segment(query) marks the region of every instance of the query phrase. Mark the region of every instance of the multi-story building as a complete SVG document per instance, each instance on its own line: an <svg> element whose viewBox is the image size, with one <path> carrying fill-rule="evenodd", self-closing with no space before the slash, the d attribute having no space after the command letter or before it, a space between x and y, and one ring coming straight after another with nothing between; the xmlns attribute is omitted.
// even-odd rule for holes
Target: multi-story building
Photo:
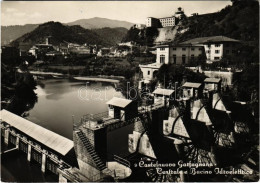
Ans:
<svg viewBox="0 0 260 183"><path fill-rule="evenodd" d="M201 57L206 54L207 62L211 63L215 61L219 61L227 55L232 56L237 53L237 46L240 42L237 40L222 36L214 36L212 37L205 37L192 39L181 43L177 45L172 45L168 44L162 45L157 45L156 50L157 48L156 59L156 63L145 65L139 65L143 73L144 83L149 83L154 77L156 71L164 64L188 65L198 61Z"/></svg>
<svg viewBox="0 0 260 183"><path fill-rule="evenodd" d="M158 28L165 27L173 26L177 25L178 21L181 19L184 14L184 13L183 9L179 7L178 9L173 16L160 18L148 17L146 21L146 27L154 27Z"/></svg>
<svg viewBox="0 0 260 183"><path fill-rule="evenodd" d="M189 64L194 61L194 62L198 60L199 56L203 54L204 53L204 49L202 45L200 46L198 45L194 46L186 44L182 44L176 45L158 45L156 49L157 52L156 57L156 63L154 63L146 65L139 65L142 71L143 75L144 83L148 83L153 79L155 74L158 70L163 64L168 64L185 65Z"/></svg>
<svg viewBox="0 0 260 183"><path fill-rule="evenodd" d="M161 23L160 23L159 19L152 17L148 17L146 20L146 27L161 27Z"/></svg>
<svg viewBox="0 0 260 183"><path fill-rule="evenodd" d="M240 42L240 41L223 36L213 36L211 37L204 37L192 39L184 42L183 44L189 44L194 46L199 45L203 45L206 54L207 62L211 62L220 61L223 57L228 56L233 56L238 52L237 47Z"/></svg>
<svg viewBox="0 0 260 183"><path fill-rule="evenodd" d="M160 18L148 17L146 21L146 27L155 27L159 28L162 27L175 26L176 24L176 19L173 15L172 17L166 17Z"/></svg>
<svg viewBox="0 0 260 183"><path fill-rule="evenodd" d="M159 18L160 24L161 22L162 27L175 26L176 25L175 22L176 18L173 16L171 17L169 17Z"/></svg>
<svg viewBox="0 0 260 183"><path fill-rule="evenodd" d="M157 63L166 64L176 64L178 65L185 64L183 65L191 63L193 61L197 61L199 56L203 55L204 49L202 45L194 45L182 44L181 42L181 44L173 46L169 45L161 45L157 46L157 60L156 58Z"/></svg>

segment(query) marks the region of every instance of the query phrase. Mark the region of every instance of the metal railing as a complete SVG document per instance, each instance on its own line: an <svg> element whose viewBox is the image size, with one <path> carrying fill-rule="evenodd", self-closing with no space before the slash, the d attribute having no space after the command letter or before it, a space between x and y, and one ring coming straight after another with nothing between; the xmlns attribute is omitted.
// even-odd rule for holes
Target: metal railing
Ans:
<svg viewBox="0 0 260 183"><path fill-rule="evenodd" d="M103 119L108 117L108 111L104 112L95 114L88 114L83 116L82 118L83 122L90 121L88 120L96 121L103 120Z"/></svg>

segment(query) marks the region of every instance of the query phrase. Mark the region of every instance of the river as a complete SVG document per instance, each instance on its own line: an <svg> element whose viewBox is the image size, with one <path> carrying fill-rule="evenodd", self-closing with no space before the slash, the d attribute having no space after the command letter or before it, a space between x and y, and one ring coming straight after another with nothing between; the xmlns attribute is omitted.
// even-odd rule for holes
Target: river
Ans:
<svg viewBox="0 0 260 183"><path fill-rule="evenodd" d="M115 96L118 97L124 97L121 93L116 91L113 84L92 82L88 83L85 82L71 81L67 79L50 79L46 80L41 80L42 84L37 86L36 92L38 97L38 101L30 111L28 111L29 114L26 118L31 121L54 132L59 134L72 140L73 133L73 120L78 121L84 114L94 114L107 111L107 107L106 102ZM55 180L49 175L45 175L40 172L40 166L38 171L28 171L35 168L34 164L26 162L26 156L19 153L12 153L7 155L1 165L2 169L2 177L7 181L57 181L57 176ZM109 133L107 139L108 146L107 148L108 154L117 154L119 155L128 153L128 134L132 132L133 128L133 124L123 128ZM16 166L18 161L19 167Z"/></svg>

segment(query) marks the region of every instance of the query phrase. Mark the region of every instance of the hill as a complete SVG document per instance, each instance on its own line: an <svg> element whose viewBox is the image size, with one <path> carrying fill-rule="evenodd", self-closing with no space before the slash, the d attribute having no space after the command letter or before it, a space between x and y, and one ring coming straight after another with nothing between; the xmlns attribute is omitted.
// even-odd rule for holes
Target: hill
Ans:
<svg viewBox="0 0 260 183"><path fill-rule="evenodd" d="M28 24L24 25L20 25L6 26L1 26L1 44L3 45L8 44L12 41L22 36L27 33L32 31L39 26L37 25L39 24Z"/></svg>
<svg viewBox="0 0 260 183"><path fill-rule="evenodd" d="M234 1L232 6L228 6L218 12L209 14L201 15L196 15L188 18L186 22L183 22L183 26L180 27L179 31L186 29L187 31L177 36L175 41L181 41L198 37L215 36L221 35L248 42L251 41L251 42L258 41L259 33L259 2L252 0L244 0L242 1Z"/></svg>
<svg viewBox="0 0 260 183"><path fill-rule="evenodd" d="M124 21L112 20L104 18L100 18L96 17L95 18L87 19L76 20L76 21L65 24L63 25L70 25L68 26L79 25L86 29L94 29L94 32L107 34L106 31L113 32L114 29L116 31L115 37L112 33L110 36L112 36L110 41L114 40L118 41L120 38L119 42L120 42L122 38L120 36L121 32L125 34L126 30L124 29L128 29L135 24L128 22ZM9 44L10 42L15 40L27 33L31 32L39 26L41 24L27 24L25 25L19 25L5 26L1 26L1 44L4 45ZM105 28L104 30L100 30L98 29L102 29ZM119 37L116 36L119 34ZM110 38L107 37L107 39L110 39ZM113 28L113 29L109 29L109 28Z"/></svg>
<svg viewBox="0 0 260 183"><path fill-rule="evenodd" d="M180 22L176 27L170 27L160 28L159 27L157 37L155 33L152 41L157 42L181 42L186 40L195 38L199 37L216 36L221 35L240 40L247 42L247 43L256 47L258 46L259 32L259 2L252 0L238 0L233 2L232 6L228 6L218 12L206 14L198 15L191 16L186 18ZM123 39L122 41L131 41L140 42L140 35L142 35L142 30L131 28ZM144 33L146 30L144 28Z"/></svg>
<svg viewBox="0 0 260 183"><path fill-rule="evenodd" d="M44 43L46 37L51 35L51 41L53 45L58 45L64 41L69 42L82 44L84 43L93 44L97 44L105 46L110 46L114 45L119 42L122 38L127 29L123 28L106 28L99 30L91 30L85 29L78 25L70 26L64 25L58 22L48 22L38 26L35 30L20 37L11 43L14 45L18 45L22 43L30 44L32 45L38 43ZM110 34L113 36L108 36Z"/></svg>
<svg viewBox="0 0 260 183"><path fill-rule="evenodd" d="M87 29L97 29L107 27L113 28L118 27L123 27L127 29L128 29L135 24L125 21L114 20L103 18L95 17L93 18L88 19L84 19L76 20L77 21L67 23L67 25L79 25L84 28Z"/></svg>

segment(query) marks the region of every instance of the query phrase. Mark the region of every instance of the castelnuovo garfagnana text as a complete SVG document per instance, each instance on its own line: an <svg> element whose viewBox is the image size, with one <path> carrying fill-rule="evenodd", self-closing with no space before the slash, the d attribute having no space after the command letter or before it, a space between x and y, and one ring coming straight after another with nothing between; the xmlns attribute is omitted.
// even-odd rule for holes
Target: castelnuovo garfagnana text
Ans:
<svg viewBox="0 0 260 183"><path fill-rule="evenodd" d="M211 163L195 163L187 162L187 163L180 160L177 164L175 163L158 163L158 161L154 162L149 162L149 163L142 161L140 161L138 165L136 164L135 163L136 168L138 166L141 168L147 168L151 167L156 168L157 173L160 174L181 174L179 173L186 174L196 175L199 174L221 174L225 175L240 174L244 174L244 175L248 174L252 174L253 172L249 170L237 169L233 168L230 170L225 170L222 168L212 168L215 166ZM210 168L210 170L201 170L201 168Z"/></svg>

